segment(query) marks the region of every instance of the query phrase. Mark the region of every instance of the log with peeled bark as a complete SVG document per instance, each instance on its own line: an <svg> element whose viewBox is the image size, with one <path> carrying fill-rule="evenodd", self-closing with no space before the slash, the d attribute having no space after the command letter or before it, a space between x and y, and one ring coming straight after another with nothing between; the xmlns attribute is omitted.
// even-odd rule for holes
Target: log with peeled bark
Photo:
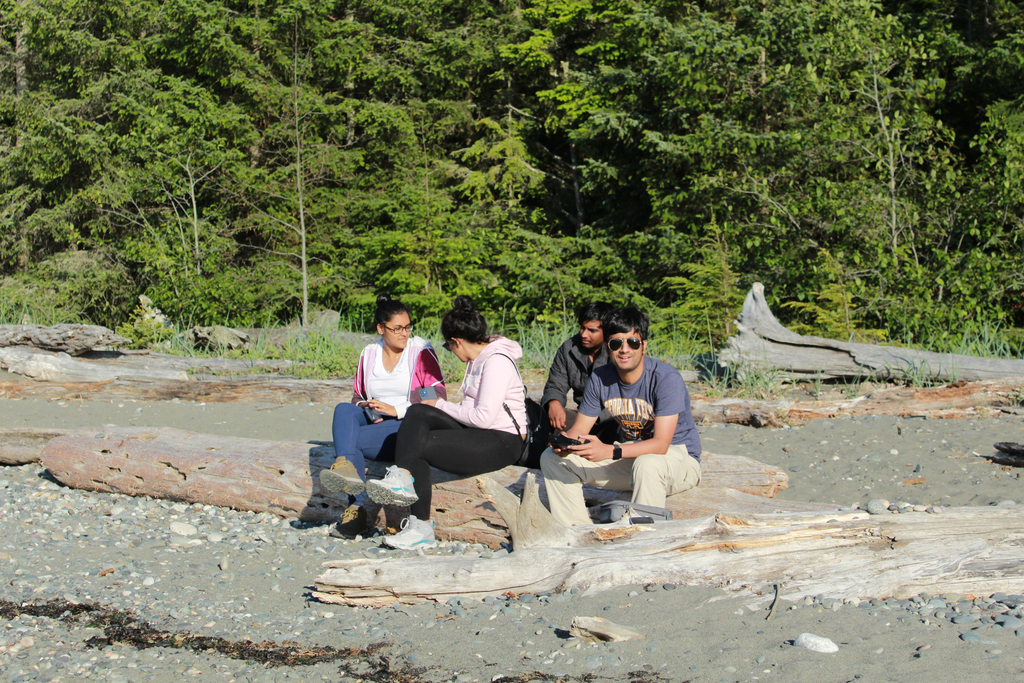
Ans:
<svg viewBox="0 0 1024 683"><path fill-rule="evenodd" d="M764 285L755 283L748 294L737 323L738 333L729 339L727 347L719 353L719 364L743 372L772 370L790 378L913 379L947 382L988 380L1024 376L1024 360L984 358L964 355L936 353L892 346L861 344L800 335L783 327L771 312L764 295Z"/></svg>
<svg viewBox="0 0 1024 683"><path fill-rule="evenodd" d="M223 506L318 522L337 520L347 501L344 496L325 494L319 487L319 471L333 464L334 452L329 444L268 441L202 434L166 428L109 428L68 433L49 442L42 451L42 463L57 480L70 487ZM787 474L776 468L739 456L703 454L703 483L696 491L672 497L667 504L681 517L705 515L727 499L736 511L758 511L805 509L804 504L769 501L788 484ZM459 479L454 475L433 469L432 515L440 538L483 543L495 548L509 539L507 525L480 491L475 479ZM509 467L488 475L515 493L522 491L528 470L520 467ZM594 504L628 496L629 493L588 489L585 496ZM395 528L404 511L401 507L385 510L383 523ZM369 463L370 474L380 474L388 463ZM381 510L371 507L370 512L376 516Z"/></svg>
<svg viewBox="0 0 1024 683"><path fill-rule="evenodd" d="M70 431L65 429L9 428L0 428L0 465L20 465L38 462L41 457L41 452L46 443L55 438L66 435Z"/></svg>
<svg viewBox="0 0 1024 683"><path fill-rule="evenodd" d="M72 356L77 356L95 349L112 347L130 343L130 340L119 335L104 327L92 325L70 324L61 324L47 327L38 325L0 325L0 347L27 346L66 353Z"/></svg>
<svg viewBox="0 0 1024 683"><path fill-rule="evenodd" d="M27 398L44 398L50 400L108 400L121 399L151 401L181 400L214 403L268 403L279 404L304 403L335 404L349 401L352 395L352 380L306 380L266 375L257 375L225 377L192 375L186 381L172 380L120 378L97 382L7 380L0 382L0 398L12 399Z"/></svg>
<svg viewBox="0 0 1024 683"><path fill-rule="evenodd" d="M96 363L78 360L63 352L54 353L23 347L0 348L0 368L35 380L48 381L81 382L105 382L121 379L146 380L169 380L181 382L187 382L189 378L185 370L174 370L139 368Z"/></svg>
<svg viewBox="0 0 1024 683"><path fill-rule="evenodd" d="M835 598L908 597L924 592L975 595L1024 592L1024 519L1011 508L962 506L935 515L924 512L873 516L861 511L827 511L756 514L721 512L697 519L636 526L619 525L579 526L550 531L551 515L536 514L516 527L529 527L532 533L507 556L496 558L436 556L326 561L313 595L323 602L374 606L447 600L454 596L482 599L487 596L580 589L585 595L624 585L672 583L678 585L715 586L765 604L778 584L782 599L791 601L820 594ZM509 504L501 487L487 486L505 515L519 514Z"/></svg>

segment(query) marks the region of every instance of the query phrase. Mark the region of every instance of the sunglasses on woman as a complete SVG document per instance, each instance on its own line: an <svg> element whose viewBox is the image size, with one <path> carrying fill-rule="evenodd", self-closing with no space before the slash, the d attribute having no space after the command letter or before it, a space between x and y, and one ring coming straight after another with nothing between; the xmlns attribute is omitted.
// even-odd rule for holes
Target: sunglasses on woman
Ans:
<svg viewBox="0 0 1024 683"><path fill-rule="evenodd" d="M630 337L626 339L616 338L611 339L607 342L608 346L611 351L618 351L622 346L624 341L628 344L631 349L638 350L641 346L642 340L636 337Z"/></svg>

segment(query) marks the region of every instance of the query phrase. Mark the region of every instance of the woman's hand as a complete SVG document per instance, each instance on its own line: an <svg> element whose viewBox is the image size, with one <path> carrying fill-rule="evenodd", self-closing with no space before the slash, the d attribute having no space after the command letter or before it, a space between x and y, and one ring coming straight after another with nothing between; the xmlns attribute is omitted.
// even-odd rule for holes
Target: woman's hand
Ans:
<svg viewBox="0 0 1024 683"><path fill-rule="evenodd" d="M371 399L371 400L365 402L367 406L385 415L393 417L397 417L397 409L391 405L381 401Z"/></svg>

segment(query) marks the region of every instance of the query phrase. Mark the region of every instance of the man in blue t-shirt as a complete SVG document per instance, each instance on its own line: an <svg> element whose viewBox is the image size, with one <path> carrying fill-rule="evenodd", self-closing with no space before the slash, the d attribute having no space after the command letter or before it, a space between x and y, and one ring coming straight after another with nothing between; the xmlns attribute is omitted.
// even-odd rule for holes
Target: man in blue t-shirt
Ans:
<svg viewBox="0 0 1024 683"><path fill-rule="evenodd" d="M611 362L594 370L584 392L578 415L565 435L587 443L561 450L546 449L541 459L551 512L556 519L566 525L591 523L582 494L582 484L609 489L632 491L632 503L663 507L667 496L690 489L700 482L700 439L692 416L688 391L678 371L668 364L646 356L649 321L646 315L632 307L616 310L605 324L605 337ZM604 408L619 425L619 441L611 445L602 443L588 433Z"/></svg>

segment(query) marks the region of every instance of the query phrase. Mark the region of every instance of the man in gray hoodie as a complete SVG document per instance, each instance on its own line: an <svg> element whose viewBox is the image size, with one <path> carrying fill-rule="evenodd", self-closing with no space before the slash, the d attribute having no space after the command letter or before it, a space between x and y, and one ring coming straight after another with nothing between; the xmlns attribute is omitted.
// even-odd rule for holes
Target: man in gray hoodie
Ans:
<svg viewBox="0 0 1024 683"><path fill-rule="evenodd" d="M608 363L609 359L605 345L604 328L605 319L616 309L610 304L596 300L581 308L578 314L580 332L564 342L559 348L551 365L540 404L546 411L553 431L561 431L571 424L575 416L574 409L567 415L568 394L571 389L577 406L582 399L584 390L594 369ZM617 426L608 413L603 413L591 433L609 442L615 438Z"/></svg>

